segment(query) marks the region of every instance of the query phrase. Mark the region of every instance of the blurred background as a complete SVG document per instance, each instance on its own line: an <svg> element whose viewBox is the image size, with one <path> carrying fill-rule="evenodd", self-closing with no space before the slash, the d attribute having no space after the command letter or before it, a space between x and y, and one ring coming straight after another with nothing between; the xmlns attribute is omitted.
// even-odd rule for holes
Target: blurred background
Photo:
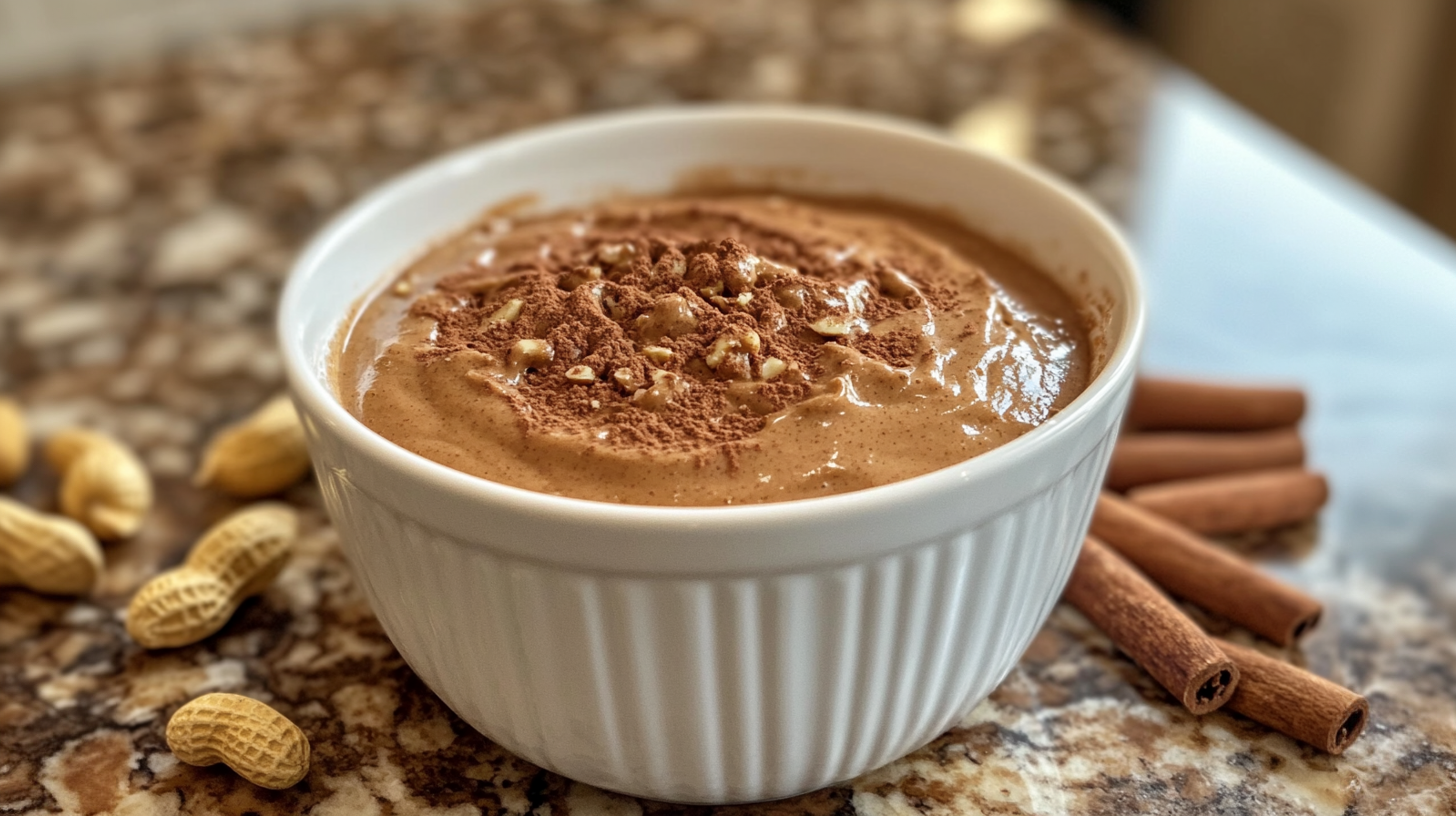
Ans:
<svg viewBox="0 0 1456 816"><path fill-rule="evenodd" d="M1234 100L1389 199L1448 234L1456 235L1456 5L1442 0L1083 0L1075 13L1102 21L1196 73ZM760 2L697 3L733 9L685 11L693 2L592 3L555 0L556 14L569 14L571 6L636 5L662 23L658 32L642 26L635 68L687 66L702 70L729 68L700 61L699 50L757 49L758 59L685 87L680 82L656 96L645 91L642 69L611 78L618 84L562 105L565 84L552 91L560 109L711 96L826 101L884 108L955 124L956 112L918 107L924 88L896 100L892 75L886 97L876 99L873 88L834 89L834 72L854 72L833 62L805 65L806 40L840 41L855 25L882 26L880 35L866 36L871 44L906 36L905 27L949 27L992 49L1032 37L1067 10L1061 0L966 0L956 3L908 1L891 13L883 2L788 3L780 10ZM0 87L97 67L132 65L188 45L246 32L277 31L328 14L433 6L469 10L521 5L501 2L428 2L401 0L0 0ZM1004 146L1026 128L1002 107L961 122L971 137ZM518 51L543 32L501 31L471 45L483 51ZM805 6L817 17L839 15L842 30L803 27ZM906 73L898 58L871 56L887 74ZM964 85L975 85L977 78L949 63ZM542 68L541 81L548 84L561 72ZM696 24L727 27L704 33ZM673 16L693 19L673 28ZM563 64L583 55L562 53ZM758 14L757 26L742 22ZM802 86L819 80L818 91Z"/></svg>
<svg viewBox="0 0 1456 816"><path fill-rule="evenodd" d="M1456 4L1441 0L1140 0L1117 2L1106 3L1173 58L1258 115L1389 198L1451 235L1456 235Z"/></svg>

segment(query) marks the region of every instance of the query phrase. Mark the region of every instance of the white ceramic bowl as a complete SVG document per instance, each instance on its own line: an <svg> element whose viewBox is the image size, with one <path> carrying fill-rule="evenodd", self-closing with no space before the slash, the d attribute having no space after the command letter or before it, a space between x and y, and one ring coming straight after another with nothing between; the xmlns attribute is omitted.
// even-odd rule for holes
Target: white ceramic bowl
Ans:
<svg viewBox="0 0 1456 816"><path fill-rule="evenodd" d="M284 293L279 325L288 371L326 503L355 574L390 638L414 670L463 719L521 757L580 781L637 795L681 802L736 802L786 797L857 775L909 752L961 720L1005 677L1049 613L1077 555L1133 379L1144 310L1133 259L1114 227L1078 194L1033 169L967 150L921 127L870 116L806 109L721 107L649 110L579 120L494 140L436 160L376 190L326 227L297 262ZM585 203L610 192L667 191L685 170L734 167L746 178L774 178L778 187L825 193L868 193L956 212L968 222L1021 248L1070 288L1102 306L1103 369L1084 393L1045 425L992 452L937 472L865 491L784 503L716 508L621 506L539 494L464 475L377 437L339 405L329 375L330 345L353 304L430 243L489 206L521 194L535 195L543 208Z"/></svg>

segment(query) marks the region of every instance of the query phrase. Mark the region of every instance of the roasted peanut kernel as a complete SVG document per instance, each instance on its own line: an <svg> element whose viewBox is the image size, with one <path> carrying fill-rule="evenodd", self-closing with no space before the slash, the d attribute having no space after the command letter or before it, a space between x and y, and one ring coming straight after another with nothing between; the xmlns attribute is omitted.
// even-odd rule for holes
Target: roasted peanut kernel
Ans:
<svg viewBox="0 0 1456 816"><path fill-rule="evenodd" d="M407 279L401 279L394 284L392 288L392 292L395 296L402 297L407 296L413 292L413 283Z"/></svg>
<svg viewBox="0 0 1456 816"><path fill-rule="evenodd" d="M624 367L615 370L612 375L614 381L625 390L630 391L634 391L642 387L643 381L633 373L631 369Z"/></svg>
<svg viewBox="0 0 1456 816"><path fill-rule="evenodd" d="M585 284L600 280L604 274L600 266L590 265L592 266L579 266L574 268L569 272L561 277L558 283L559 287L569 291Z"/></svg>
<svg viewBox="0 0 1456 816"><path fill-rule="evenodd" d="M724 283L720 280L707 286L700 288L699 291L705 298L710 298L721 295L724 290Z"/></svg>
<svg viewBox="0 0 1456 816"><path fill-rule="evenodd" d="M614 265L629 261L636 255L636 247L630 243L618 243L616 244L606 244L599 247L596 252L596 257L605 263Z"/></svg>
<svg viewBox="0 0 1456 816"><path fill-rule="evenodd" d="M565 374L565 378L570 381L577 383L595 383L596 375L595 371L590 367L585 365L577 365L568 369Z"/></svg>
<svg viewBox="0 0 1456 816"><path fill-rule="evenodd" d="M798 270L793 267L778 263L766 258L758 257L757 262L757 271L758 279L764 282L774 282L784 278L799 275Z"/></svg>
<svg viewBox="0 0 1456 816"><path fill-rule="evenodd" d="M667 337L679 337L690 333L697 328L698 318L694 315L688 300L680 295L670 294L657 300L648 314L641 316L636 322L636 327L645 341L651 342Z"/></svg>
<svg viewBox="0 0 1456 816"><path fill-rule="evenodd" d="M689 388L688 382L676 374L659 370L652 373L653 384L649 387L638 391L633 395L633 401L639 406L648 410L658 410L670 404L675 397L687 392Z"/></svg>
<svg viewBox="0 0 1456 816"><path fill-rule="evenodd" d="M784 372L787 368L787 364L779 358L775 357L767 357L761 365L760 372L761 378L765 380L772 380Z"/></svg>
<svg viewBox="0 0 1456 816"><path fill-rule="evenodd" d="M913 281L903 273L898 270L888 267L881 267L876 270L877 279L881 292L891 297L901 298L918 293L918 289Z"/></svg>
<svg viewBox="0 0 1456 816"><path fill-rule="evenodd" d="M705 356L705 363L711 368L717 368L723 361L730 350L736 347L736 341L728 335L723 335L716 339L709 349Z"/></svg>
<svg viewBox="0 0 1456 816"><path fill-rule="evenodd" d="M665 365L672 359L672 351L666 347L651 345L643 347L642 351L643 355L652 362L658 365Z"/></svg>
<svg viewBox="0 0 1456 816"><path fill-rule="evenodd" d="M741 259L736 263L727 265L724 269L724 283L728 291L735 295L746 293L753 288L759 278L759 259L755 256L749 256Z"/></svg>
<svg viewBox="0 0 1456 816"><path fill-rule="evenodd" d="M787 309L802 309L807 301L807 289L800 283L790 283L776 287L774 291L774 297L781 306Z"/></svg>
<svg viewBox="0 0 1456 816"><path fill-rule="evenodd" d="M760 337L756 331L750 330L746 330L740 337L742 348L746 349L749 353L758 353L762 346Z"/></svg>
<svg viewBox="0 0 1456 816"><path fill-rule="evenodd" d="M487 324L491 324L516 321L520 316L524 304L522 300L518 299L510 299L498 308L495 312L491 314L487 320Z"/></svg>
<svg viewBox="0 0 1456 816"><path fill-rule="evenodd" d="M736 353L757 353L761 348L761 339L755 331L746 329L722 334L713 342L705 356L705 363L711 368L716 369L723 365L730 355Z"/></svg>
<svg viewBox="0 0 1456 816"><path fill-rule="evenodd" d="M831 315L822 318L810 324L809 328L821 336L830 337L838 337L850 335L854 328L854 320L846 315Z"/></svg>
<svg viewBox="0 0 1456 816"><path fill-rule="evenodd" d="M534 368L539 369L550 363L554 358L554 350L548 341L537 339L523 339L517 341L508 352L507 363L514 368L521 370Z"/></svg>
<svg viewBox="0 0 1456 816"><path fill-rule="evenodd" d="M621 305L617 298L611 295L602 295L601 302L604 310L608 317L615 321L623 319L626 315L626 311Z"/></svg>

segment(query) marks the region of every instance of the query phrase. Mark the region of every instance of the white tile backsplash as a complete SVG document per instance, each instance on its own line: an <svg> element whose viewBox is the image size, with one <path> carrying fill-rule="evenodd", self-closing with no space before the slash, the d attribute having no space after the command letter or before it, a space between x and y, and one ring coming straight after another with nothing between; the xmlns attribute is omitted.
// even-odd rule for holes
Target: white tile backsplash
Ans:
<svg viewBox="0 0 1456 816"><path fill-rule="evenodd" d="M0 80L31 76L103 61L122 59L196 37L283 23L314 12L357 7L406 4L410 0L0 0Z"/></svg>

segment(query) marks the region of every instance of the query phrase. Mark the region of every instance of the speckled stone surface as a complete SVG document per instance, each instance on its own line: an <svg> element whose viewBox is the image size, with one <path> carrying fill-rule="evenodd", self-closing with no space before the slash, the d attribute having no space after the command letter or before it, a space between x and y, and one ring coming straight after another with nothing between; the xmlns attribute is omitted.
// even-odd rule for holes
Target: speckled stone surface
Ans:
<svg viewBox="0 0 1456 816"><path fill-rule="evenodd" d="M1126 202L1152 66L1148 57L1088 22L1065 14L1008 43L988 44L951 2L565 2L503 0L463 9L322 20L296 32L207 45L151 64L0 89L0 390L20 397L39 435L76 422L113 431L140 450L159 483L159 506L137 539L107 548L107 570L95 598L77 603L0 589L0 813L629 814L680 809L616 796L544 772L498 748L460 722L416 678L388 642L352 580L311 483L286 494L306 519L300 550L274 586L215 637L195 647L149 654L128 641L118 613L139 583L179 560L200 530L236 505L186 484L206 436L282 387L270 323L279 284L296 249L334 210L388 176L444 149L582 111L680 100L731 99L816 102L867 107L950 125L990 99L1021 99L1032 113L1027 152L1118 211ZM967 721L909 757L840 787L748 810L777 813L1377 814L1456 813L1456 576L1433 572L1419 586L1350 575L1312 587L1330 604L1326 620L1295 659L1370 696L1373 725L1345 757L1329 758L1231 714L1189 717L1072 610L1060 607L1013 674ZM256 789L223 769L179 766L162 739L167 716L185 701L210 689L240 692L269 702L296 721L313 741L313 769L303 784L282 793ZM55 476L39 467L13 492L39 507L54 507Z"/></svg>

